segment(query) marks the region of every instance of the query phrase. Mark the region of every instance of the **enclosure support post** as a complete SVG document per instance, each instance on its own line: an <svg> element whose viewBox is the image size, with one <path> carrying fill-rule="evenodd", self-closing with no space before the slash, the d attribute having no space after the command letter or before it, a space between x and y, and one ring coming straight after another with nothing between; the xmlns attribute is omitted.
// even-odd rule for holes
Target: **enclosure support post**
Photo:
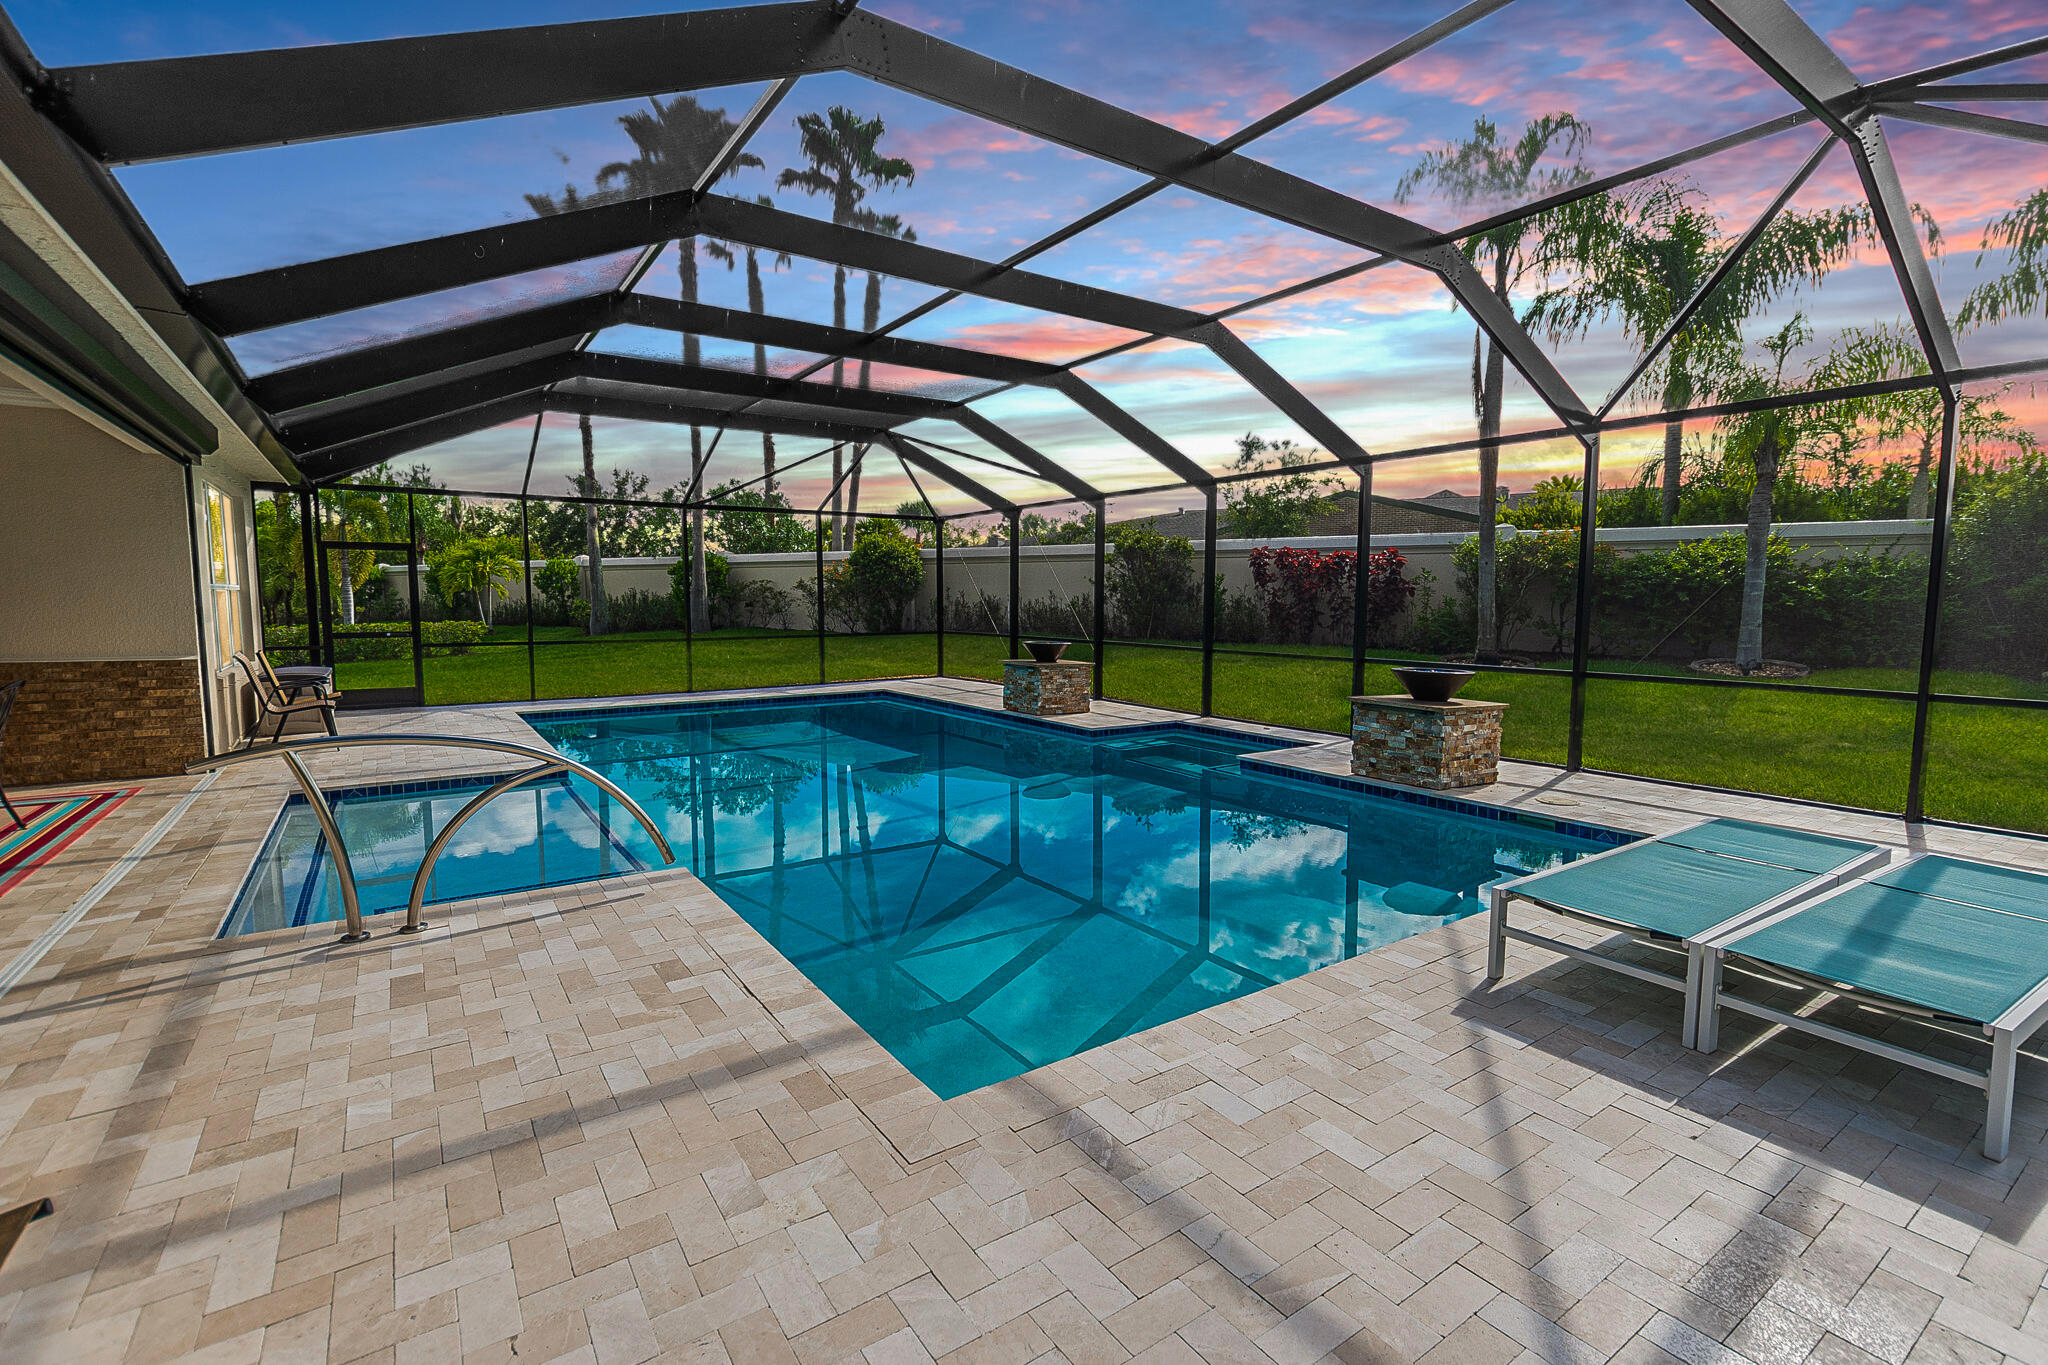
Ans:
<svg viewBox="0 0 2048 1365"><path fill-rule="evenodd" d="M414 506L414 495L408 492L406 500L409 548L408 557L408 578L410 633L416 694L421 705L425 706L423 631L419 566L421 543Z"/></svg>
<svg viewBox="0 0 2048 1365"><path fill-rule="evenodd" d="M1364 462L1358 465L1359 485L1359 503L1356 521L1356 565L1354 579L1352 666L1350 689L1352 696L1364 693L1365 652L1370 620L1369 581L1372 494L1373 480L1371 463Z"/></svg>
<svg viewBox="0 0 2048 1365"><path fill-rule="evenodd" d="M695 595L695 584L685 591L682 615L685 634L685 692L694 692L694 611L692 605ZM682 533L678 547L684 563L688 564L693 573L696 567L691 529L693 509L686 503L681 513ZM705 596L708 617L708 582ZM707 559L706 565L707 581L709 576Z"/></svg>
<svg viewBox="0 0 2048 1365"><path fill-rule="evenodd" d="M1937 662L1949 533L1955 491L1960 403L1954 390L1943 389L1942 429L1936 492L1932 512L1928 586L1926 592L1905 813L1907 823L1924 822L1924 784L1934 671Z"/></svg>
<svg viewBox="0 0 2048 1365"><path fill-rule="evenodd" d="M1597 532L1600 449L1600 434L1596 431L1581 437L1585 447L1576 574L1576 597L1566 769L1575 772L1583 766L1583 733L1593 611L1593 569Z"/></svg>
<svg viewBox="0 0 2048 1365"><path fill-rule="evenodd" d="M1201 693L1201 715L1208 716L1213 713L1213 663L1215 642L1217 503L1216 487L1212 484L1204 488L1205 498L1204 543L1201 590L1202 596L1201 641L1202 654Z"/></svg>
<svg viewBox="0 0 2048 1365"><path fill-rule="evenodd" d="M1009 658L1019 658L1022 652L1019 602L1020 586L1020 513L1013 507L1008 514L1009 544Z"/></svg>
<svg viewBox="0 0 2048 1365"><path fill-rule="evenodd" d="M529 670L529 700L537 700L537 671L535 651L535 629L533 605L533 578L530 531L529 500L523 493L520 502L522 553L522 571L525 584L526 628L526 648Z"/></svg>
<svg viewBox="0 0 2048 1365"><path fill-rule="evenodd" d="M945 583L945 520L935 514L932 520L935 565L934 584L936 647L935 673L940 677L945 677L945 629L946 598Z"/></svg>
<svg viewBox="0 0 2048 1365"><path fill-rule="evenodd" d="M1106 538L1106 499L1098 497L1094 502L1094 538L1093 667L1092 690L1095 699L1102 699L1106 664L1106 599L1105 584Z"/></svg>
<svg viewBox="0 0 2048 1365"><path fill-rule="evenodd" d="M822 686L826 680L825 547L824 515L820 512L814 514L816 533L815 560L816 626L819 675L819 682Z"/></svg>
<svg viewBox="0 0 2048 1365"><path fill-rule="evenodd" d="M322 657L321 647L319 600L316 595L319 580L316 535L313 520L317 513L316 496L309 487L298 491L300 511L301 549L303 559L308 652L304 661L309 664L319 663Z"/></svg>

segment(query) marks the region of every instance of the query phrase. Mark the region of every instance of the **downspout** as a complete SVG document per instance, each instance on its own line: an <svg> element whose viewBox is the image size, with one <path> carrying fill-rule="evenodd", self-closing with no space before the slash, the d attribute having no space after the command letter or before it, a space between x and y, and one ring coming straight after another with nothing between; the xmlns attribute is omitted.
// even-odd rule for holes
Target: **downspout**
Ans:
<svg viewBox="0 0 2048 1365"><path fill-rule="evenodd" d="M206 752L210 756L214 753L213 710L211 694L211 678L206 671L207 627L201 555L195 518L198 513L197 493L192 464L183 465L185 492L185 512L194 594L197 666Z"/></svg>

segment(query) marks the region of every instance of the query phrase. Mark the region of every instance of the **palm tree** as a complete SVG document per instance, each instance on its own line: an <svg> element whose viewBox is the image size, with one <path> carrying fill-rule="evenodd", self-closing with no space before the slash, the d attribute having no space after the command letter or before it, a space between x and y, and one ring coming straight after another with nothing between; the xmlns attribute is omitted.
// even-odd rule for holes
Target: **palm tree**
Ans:
<svg viewBox="0 0 2048 1365"><path fill-rule="evenodd" d="M432 570L444 594L451 598L459 591L469 591L475 594L480 621L488 627L492 624L493 601L506 592L501 581L518 573L522 566L518 556L518 541L504 535L461 539L447 546L437 558Z"/></svg>
<svg viewBox="0 0 2048 1365"><path fill-rule="evenodd" d="M868 232L913 243L918 239L915 230L903 223L899 215L881 213L862 206L854 211L854 225ZM879 328L883 275L870 269L866 274L863 314L863 333L871 335ZM861 460L868 447L856 446L853 467L847 481L848 523L858 518ZM870 361L864 352L859 368L858 387L864 390L870 387ZM844 536L845 541L840 548L848 548L851 540L850 526Z"/></svg>
<svg viewBox="0 0 2048 1365"><path fill-rule="evenodd" d="M686 93L666 100L650 99L650 110L627 113L618 120L639 151L633 159L611 162L599 169L595 178L601 190L620 185L624 197L635 198L682 189L694 184L738 129L723 109L707 109ZM690 514L692 570L689 597L692 629L701 631L709 628L704 566L703 514L701 505ZM696 238L677 241L679 296L686 305L697 302L699 281ZM701 486L705 451L700 427L691 425L691 487ZM695 332L683 332L682 357L686 366L701 364L701 343ZM707 255L731 267L733 255L730 245L709 239L704 242ZM758 156L742 152L723 173L728 175L743 167L766 168Z"/></svg>
<svg viewBox="0 0 2048 1365"><path fill-rule="evenodd" d="M750 312L758 316L765 314L765 303L759 250L749 244L745 249L748 304ZM765 430L761 434L764 478L763 491L771 495L775 490L776 454L773 433ZM765 344L757 341L753 348L754 371L757 377L766 378L768 371ZM770 267L777 270L788 268L793 264L793 258L788 252L775 252ZM753 202L763 207L773 207L773 201L768 195L758 195Z"/></svg>
<svg viewBox="0 0 2048 1365"><path fill-rule="evenodd" d="M1776 487L1786 455L1795 453L1805 435L1837 426L1841 416L1824 408L1786 406L1742 413L1721 420L1724 458L1743 467L1754 478L1745 517L1745 567L1734 665L1744 674L1751 674L1762 663L1762 632L1767 561ZM1813 335L1802 312L1796 314L1782 327L1760 343L1769 364L1755 365L1733 352L1723 370L1708 379L1714 401L1732 403L1775 397L1810 386L1810 382L1787 384L1784 373L1792 353L1809 342Z"/></svg>
<svg viewBox="0 0 2048 1365"><path fill-rule="evenodd" d="M2004 249L2010 253L2005 274L1972 289L1957 315L1958 327L1967 330L2040 309L2048 298L2048 188L2042 188L2017 203L2014 208L1987 224L1977 260L1979 264L1989 250Z"/></svg>
<svg viewBox="0 0 2048 1365"><path fill-rule="evenodd" d="M1578 158L1590 130L1569 112L1532 119L1513 143L1501 143L1494 122L1476 118L1471 138L1427 153L1399 180L1394 198L1403 204L1425 187L1458 209L1520 203L1584 182L1592 174ZM1476 619L1475 661L1497 662L1500 648L1495 596L1499 437L1504 387L1504 352L1484 331L1475 327L1472 369L1472 390L1479 437L1480 520L1475 591ZM1474 265L1491 272L1490 288L1505 305L1536 262L1524 243L1533 231L1541 241L1552 215L1542 213L1467 238L1461 248ZM1552 156L1568 164L1544 164Z"/></svg>
<svg viewBox="0 0 2048 1365"><path fill-rule="evenodd" d="M1943 406L1937 390L1928 388L1842 400L1832 405L1847 421L1868 425L1879 442L1906 440L1915 444L1914 472L1907 504L1907 516L1921 520L1931 515L1932 471L1943 418ZM1833 387L1927 375L1931 371L1914 329L1896 323L1868 328L1844 328L1813 376L1816 386ZM2025 452L2035 448L2035 438L2025 426L1995 405L1996 393L1959 394L1958 431L1961 453L1972 453L1986 446L2018 445Z"/></svg>
<svg viewBox="0 0 2048 1365"><path fill-rule="evenodd" d="M584 506L585 550L588 568L588 635L599 636L609 632L608 596L604 584L603 550L600 529L600 507L594 502L586 502ZM594 441L590 416L582 413L579 417L582 465L578 494L585 498L596 498L600 492L594 464Z"/></svg>
<svg viewBox="0 0 2048 1365"><path fill-rule="evenodd" d="M825 115L805 113L795 120L806 165L781 170L776 185L830 198L833 224L858 227L856 214L870 190L914 182L915 167L906 159L883 156L877 147L886 130L880 116L863 119L845 106L833 105ZM835 546L845 539L839 487L843 458L836 447L833 456L834 489L831 504ZM834 265L834 326L846 327L846 267ZM834 359L833 383L844 386L844 359Z"/></svg>
<svg viewBox="0 0 2048 1365"><path fill-rule="evenodd" d="M256 503L255 532L258 548L257 560L264 602L277 608L283 619L277 624L294 627L297 623L297 606L305 587L305 561L296 500L287 490L276 490L272 501Z"/></svg>
<svg viewBox="0 0 2048 1365"><path fill-rule="evenodd" d="M1722 262L1735 241L1697 186L1683 179L1657 180L1620 194L1589 197L1557 211L1539 247L1546 277L1567 281L1544 291L1531 306L1527 320L1557 341L1582 336L1599 320L1618 315L1625 336L1639 348L1651 346ZM1880 244L1867 204L1807 212L1782 212L1763 230L1639 380L1637 393L1670 413L1693 405L1707 372L1726 371L1731 350L1740 350L1743 323L1777 297L1804 284L1815 285L1863 246ZM1674 525L1679 505L1683 423L1665 424L1661 478L1662 521ZM1939 231L1922 215L1930 248L1938 246Z"/></svg>
<svg viewBox="0 0 2048 1365"><path fill-rule="evenodd" d="M338 537L344 542L357 539L386 540L390 535L386 503L381 495L344 487L329 495L327 504L339 518ZM337 551L341 568L340 593L343 625L357 625L357 590L375 577L379 569L376 552L369 550ZM330 559L329 575L332 579L335 561Z"/></svg>

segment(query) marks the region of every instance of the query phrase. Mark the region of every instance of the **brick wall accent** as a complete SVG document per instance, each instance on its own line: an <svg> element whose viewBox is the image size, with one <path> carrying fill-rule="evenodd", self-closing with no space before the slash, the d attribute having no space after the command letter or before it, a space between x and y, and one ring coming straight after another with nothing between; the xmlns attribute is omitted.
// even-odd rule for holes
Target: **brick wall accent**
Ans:
<svg viewBox="0 0 2048 1365"><path fill-rule="evenodd" d="M1077 661L1064 661L1042 664L1032 660L1005 660L1004 665L1004 708L1008 711L1039 715L1063 715L1085 713L1091 710L1092 663Z"/></svg>
<svg viewBox="0 0 2048 1365"><path fill-rule="evenodd" d="M0 686L18 677L25 680L0 746L0 777L11 788L53 783L107 780L177 773L206 751L198 662L191 659L0 663Z"/></svg>
<svg viewBox="0 0 2048 1365"><path fill-rule="evenodd" d="M1419 702L1405 696L1353 697L1353 773L1425 789L1440 790L1490 784L1497 780L1505 703L1453 699L1444 703Z"/></svg>

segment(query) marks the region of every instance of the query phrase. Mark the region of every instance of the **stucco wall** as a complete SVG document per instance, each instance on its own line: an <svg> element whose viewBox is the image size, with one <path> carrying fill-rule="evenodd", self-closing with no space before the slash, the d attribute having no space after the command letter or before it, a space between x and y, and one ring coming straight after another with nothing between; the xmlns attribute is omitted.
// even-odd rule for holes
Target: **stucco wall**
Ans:
<svg viewBox="0 0 2048 1365"><path fill-rule="evenodd" d="M0 551L0 660L54 661L195 658L199 651L182 471L169 459L136 451L57 408L0 407L0 507L5 509Z"/></svg>
<svg viewBox="0 0 2048 1365"><path fill-rule="evenodd" d="M90 781L176 772L208 748L202 685L216 698L214 747L234 740L235 692L208 679L195 609L192 546L184 472L167 458L134 450L60 408L0 406L0 617L0 684L18 677L26 681L6 736L8 777L16 783ZM246 500L247 480L223 467L218 483Z"/></svg>

